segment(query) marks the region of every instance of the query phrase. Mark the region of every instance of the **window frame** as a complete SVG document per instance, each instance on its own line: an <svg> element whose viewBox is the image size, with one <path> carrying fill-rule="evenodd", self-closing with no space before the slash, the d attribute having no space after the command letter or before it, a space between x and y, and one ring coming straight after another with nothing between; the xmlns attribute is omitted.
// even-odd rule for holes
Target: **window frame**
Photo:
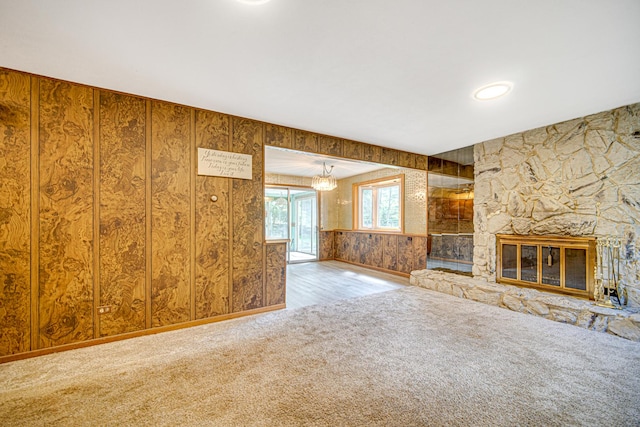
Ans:
<svg viewBox="0 0 640 427"><path fill-rule="evenodd" d="M404 234L404 173L398 175L390 176L367 181L352 183L353 202L353 229L358 231L381 232L395 233ZM378 227L377 224L378 213L377 198L378 189L390 187L397 185L399 188L399 228L383 227ZM372 220L373 226L369 228L362 225L361 190L370 188L374 190L372 196L373 200Z"/></svg>

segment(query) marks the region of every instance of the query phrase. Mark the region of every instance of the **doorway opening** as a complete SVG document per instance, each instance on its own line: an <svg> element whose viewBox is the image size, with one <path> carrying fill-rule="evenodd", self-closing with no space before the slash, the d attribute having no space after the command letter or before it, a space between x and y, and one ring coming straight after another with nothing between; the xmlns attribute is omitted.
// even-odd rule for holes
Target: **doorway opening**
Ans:
<svg viewBox="0 0 640 427"><path fill-rule="evenodd" d="M314 189L298 187L268 186L265 189L265 234L267 240L273 240L284 239L288 240L287 249L287 263L318 261L318 202L317 193Z"/></svg>

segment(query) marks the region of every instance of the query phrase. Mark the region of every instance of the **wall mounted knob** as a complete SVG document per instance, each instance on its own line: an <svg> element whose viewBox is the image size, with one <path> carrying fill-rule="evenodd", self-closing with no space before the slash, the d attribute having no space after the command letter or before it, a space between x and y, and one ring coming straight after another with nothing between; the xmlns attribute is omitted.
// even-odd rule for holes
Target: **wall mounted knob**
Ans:
<svg viewBox="0 0 640 427"><path fill-rule="evenodd" d="M218 197L214 195L212 196L210 197L212 198L210 198L212 202L216 202L218 199Z"/></svg>

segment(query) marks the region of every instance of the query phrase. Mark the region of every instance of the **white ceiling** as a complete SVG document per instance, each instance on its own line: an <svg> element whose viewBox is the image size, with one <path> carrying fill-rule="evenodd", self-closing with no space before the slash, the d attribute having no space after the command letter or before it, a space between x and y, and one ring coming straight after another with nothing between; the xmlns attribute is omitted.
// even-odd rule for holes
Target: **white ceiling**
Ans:
<svg viewBox="0 0 640 427"><path fill-rule="evenodd" d="M494 138L640 101L640 0L320 0L274 0L258 7L231 0L120 0L102 1L0 0L0 66L322 133L430 155ZM491 102L477 102L470 97L474 88L498 80L514 81L514 89L507 97Z"/></svg>

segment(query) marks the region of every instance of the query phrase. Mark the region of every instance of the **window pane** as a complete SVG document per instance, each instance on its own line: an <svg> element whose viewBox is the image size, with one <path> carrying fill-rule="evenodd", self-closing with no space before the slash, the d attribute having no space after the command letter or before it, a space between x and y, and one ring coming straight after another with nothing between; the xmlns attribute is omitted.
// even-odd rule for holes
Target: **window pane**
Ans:
<svg viewBox="0 0 640 427"><path fill-rule="evenodd" d="M373 190L369 188L365 189L361 189L361 195L360 199L361 207L361 226L365 228L373 228Z"/></svg>
<svg viewBox="0 0 640 427"><path fill-rule="evenodd" d="M288 222L288 191L285 189L279 189L267 188L265 191L265 223L266 239L289 239Z"/></svg>
<svg viewBox="0 0 640 427"><path fill-rule="evenodd" d="M377 218L378 222L377 226L387 228L400 228L400 202L399 198L400 190L398 185L378 188Z"/></svg>

